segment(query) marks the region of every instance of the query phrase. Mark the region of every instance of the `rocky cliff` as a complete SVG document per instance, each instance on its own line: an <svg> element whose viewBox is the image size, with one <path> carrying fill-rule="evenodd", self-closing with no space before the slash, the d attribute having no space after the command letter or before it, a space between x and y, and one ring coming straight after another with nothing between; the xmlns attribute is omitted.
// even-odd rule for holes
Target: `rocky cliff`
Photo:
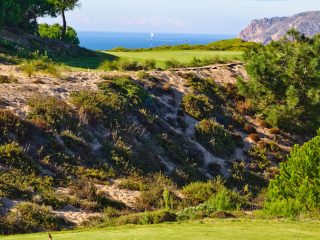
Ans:
<svg viewBox="0 0 320 240"><path fill-rule="evenodd" d="M278 40L285 35L288 30L292 28L296 29L307 36L311 36L316 34L320 32L320 11L314 11L310 12L306 12L294 15L290 17L282 17L266 18L258 20L253 20L250 25L246 28L239 34L239 38L248 41L257 42L265 44L273 40Z"/></svg>

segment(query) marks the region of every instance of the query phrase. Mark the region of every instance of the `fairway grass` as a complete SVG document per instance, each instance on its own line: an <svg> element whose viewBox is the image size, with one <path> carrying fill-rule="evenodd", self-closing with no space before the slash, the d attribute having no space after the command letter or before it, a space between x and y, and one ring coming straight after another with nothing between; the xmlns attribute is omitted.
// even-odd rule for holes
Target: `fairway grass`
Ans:
<svg viewBox="0 0 320 240"><path fill-rule="evenodd" d="M74 231L68 232L52 233L53 240L142 240L261 240L320 240L320 222L316 221L302 221L304 222L266 220L233 219L231 220L214 220L200 221L181 223L171 223L155 225L134 226L132 225L120 227L97 230L83 231ZM44 240L48 239L47 233L42 233L38 234L20 235L4 237L0 237L0 240Z"/></svg>
<svg viewBox="0 0 320 240"><path fill-rule="evenodd" d="M166 51L154 51L132 52L114 52L110 51L106 52L107 54L117 56L115 57L130 59L128 60L143 61L148 59L152 59L156 60L157 66L161 68L165 67L165 62L169 60L176 60L182 63L187 63L191 62L194 57L196 57L200 59L209 58L209 59L219 57L224 60L231 61L235 59L241 59L243 53L239 51L216 51L194 50L170 50Z"/></svg>

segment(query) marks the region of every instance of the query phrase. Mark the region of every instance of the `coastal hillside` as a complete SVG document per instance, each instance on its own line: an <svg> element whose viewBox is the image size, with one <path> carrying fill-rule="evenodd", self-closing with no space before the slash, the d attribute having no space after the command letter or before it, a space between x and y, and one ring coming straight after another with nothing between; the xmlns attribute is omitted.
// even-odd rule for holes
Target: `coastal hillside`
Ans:
<svg viewBox="0 0 320 240"><path fill-rule="evenodd" d="M0 115L1 143L0 151L1 161L0 193L1 211L5 214L26 203L50 206L55 215L67 221L66 225L82 224L93 217L103 217L102 210L107 206L128 211L136 211L157 209L159 203L153 202L152 198L162 194L164 186L160 186L159 193L152 193L152 179L154 174L161 172L171 179L173 185L169 185L175 198L185 198L179 190L173 190L191 182L210 180L220 175L228 177L232 186L241 189L248 183L252 192L258 192L274 174L277 166L284 159L280 156L286 153L298 139L274 129L262 121L249 114L244 99L237 95L235 89L237 78L247 79L247 74L241 62L200 67L173 69L165 71L156 70L135 72L130 71L122 72L87 71L59 69L59 74L54 75L40 72L27 76L23 65L0 65L1 73L0 79L1 109ZM269 146L267 162L260 163L263 146ZM250 163L242 172L232 173L245 162ZM243 182L236 179L239 174L244 176ZM142 176L150 176L150 180L144 181ZM210 128L216 129L216 133L210 133ZM209 141L215 136L215 144Z"/></svg>
<svg viewBox="0 0 320 240"><path fill-rule="evenodd" d="M266 18L258 20L253 20L250 25L243 30L238 37L246 41L261 43L266 44L273 40L278 40L284 36L287 32L289 30L293 28L309 37L314 35L320 32L320 11L313 11L311 12L307 12L301 13L288 17L280 17Z"/></svg>
<svg viewBox="0 0 320 240"><path fill-rule="evenodd" d="M194 50L183 50L163 49L132 52L125 50L98 53L86 50L67 54L63 59L43 51L34 51L25 44L2 37L0 62L0 234L26 233L89 227L106 227L130 224L149 224L200 219L208 217L228 218L253 216L255 212L263 210L265 215L290 216L310 214L318 208L312 197L314 189L309 187L297 197L310 201L294 203L287 208L282 196L295 196L296 192L282 192L278 185L295 183L305 179L304 174L316 175L313 167L308 171L296 166L316 164L313 153L307 150L318 143L317 131L320 123L319 112L319 84L317 71L313 71L318 58L318 37L307 40L294 31L295 43L282 40L267 45L255 44L250 47L240 40L229 40L211 44L223 46L226 51ZM54 50L55 45L44 38L34 37L38 41ZM286 179L290 172L301 171L293 183ZM245 46L245 52L229 50L236 43L238 50ZM289 158L294 166L288 169L284 169ZM278 69L278 62L292 67ZM311 154L309 158L300 158L299 151L304 155ZM135 58L132 54L143 54L143 58ZM300 66L301 58L306 62L306 66ZM60 42L61 50L69 47ZM152 59L155 54L166 58ZM175 54L178 59L170 59L169 55ZM308 163L294 163L308 159ZM304 144L300 149L293 146ZM305 73L301 67L310 69ZM200 52L209 57L200 57Z"/></svg>

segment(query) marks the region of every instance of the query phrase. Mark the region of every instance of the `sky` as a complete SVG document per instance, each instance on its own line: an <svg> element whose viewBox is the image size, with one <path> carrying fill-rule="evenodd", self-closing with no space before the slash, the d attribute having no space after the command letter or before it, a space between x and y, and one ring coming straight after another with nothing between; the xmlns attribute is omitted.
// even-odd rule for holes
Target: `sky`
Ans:
<svg viewBox="0 0 320 240"><path fill-rule="evenodd" d="M283 16L290 16L297 13L308 11L320 10L320 0L118 0L114 1L108 0L80 0L80 7L73 11L67 13L67 20L69 25L73 27L78 31L124 32L192 33L221 34L237 34L254 19L258 19L266 17ZM46 18L38 20L39 22L56 23L61 23L60 17L54 19Z"/></svg>

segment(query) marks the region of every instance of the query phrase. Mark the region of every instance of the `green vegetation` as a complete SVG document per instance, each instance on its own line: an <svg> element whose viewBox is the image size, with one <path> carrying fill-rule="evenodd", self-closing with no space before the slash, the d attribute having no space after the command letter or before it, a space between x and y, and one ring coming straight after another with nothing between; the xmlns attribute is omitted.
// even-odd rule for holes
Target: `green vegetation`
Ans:
<svg viewBox="0 0 320 240"><path fill-rule="evenodd" d="M48 0L48 1L51 6L53 12L54 10L55 15L61 15L62 17L63 26L62 28L61 39L64 41L68 39L67 34L67 25L65 13L68 11L73 10L79 6L79 0Z"/></svg>
<svg viewBox="0 0 320 240"><path fill-rule="evenodd" d="M319 79L318 70L320 62L318 58L319 52L318 46L320 41L319 35L310 39L303 36L293 30L288 33L287 37L277 42L272 42L266 46L259 46L248 51L245 55L246 68L250 76L249 82L239 81L239 89L241 94L250 100L253 109L264 117L272 126L298 133L313 134L320 127L319 110L319 98Z"/></svg>
<svg viewBox="0 0 320 240"><path fill-rule="evenodd" d="M196 119L200 119L204 118L209 117L211 116L214 109L213 103L210 100L206 95L199 95L187 94L189 95L184 95L182 104L184 109L185 109L185 112Z"/></svg>
<svg viewBox="0 0 320 240"><path fill-rule="evenodd" d="M38 28L39 33L40 37L59 40L63 39L63 35L62 37L63 31L63 27L58 24L51 25L51 26L47 24L40 24ZM80 41L75 30L71 27L67 27L64 38L64 41L71 44L76 44L76 45L80 44Z"/></svg>
<svg viewBox="0 0 320 240"><path fill-rule="evenodd" d="M5 226L4 230L6 234L18 232L20 233L41 231L48 230L59 230L61 225L64 224L66 225L66 222L61 218L56 217L54 213L48 208L43 206L39 206L35 204L29 203L22 203L17 206L15 211L10 213L7 217L4 222Z"/></svg>
<svg viewBox="0 0 320 240"><path fill-rule="evenodd" d="M318 213L320 208L319 201L320 196L319 177L320 176L319 163L320 136L319 135L302 146L295 146L294 149L289 156L287 162L280 165L280 173L270 184L268 194L268 200L265 208L269 213L281 216L296 216L302 213Z"/></svg>
<svg viewBox="0 0 320 240"><path fill-rule="evenodd" d="M105 61L101 64L99 68L106 71L120 70L121 71L131 71L148 70L152 70L156 68L156 61L152 59L147 59L141 62L135 61L136 60L121 59L117 59L113 61Z"/></svg>
<svg viewBox="0 0 320 240"><path fill-rule="evenodd" d="M53 97L35 96L29 100L28 104L31 109L29 113L29 118L37 122L44 122L54 129L60 130L68 129L72 129L75 124L71 107L64 102L58 99Z"/></svg>
<svg viewBox="0 0 320 240"><path fill-rule="evenodd" d="M299 239L316 240L320 237L319 222L294 222L274 220L250 220L246 219L238 220L228 220L194 221L176 224L175 223L145 226L128 226L98 230L83 231L52 233L54 239L83 240L89 239L102 240L106 239L128 240L133 238L139 240L151 239L160 240L170 239L173 240L193 240L196 235L198 240L208 240L213 238L218 239L236 239L240 238L244 240L248 240L263 239L267 240L280 239ZM47 233L40 233L42 234L20 235L4 237L0 237L0 239L7 240L41 240L47 238Z"/></svg>
<svg viewBox="0 0 320 240"><path fill-rule="evenodd" d="M146 61L150 61L152 60L156 61L156 67L164 69L166 68L202 66L211 64L228 62L236 60L241 60L243 52L239 51L221 51L199 50L159 50L155 51L149 51L133 52L129 51L127 52L107 51L106 53L122 59L127 59L123 61L136 62L143 65Z"/></svg>
<svg viewBox="0 0 320 240"><path fill-rule="evenodd" d="M62 61L74 66L100 68L106 71L140 71L136 72L104 73L92 88L66 93L62 98L50 96L35 95L26 100L28 111L25 118L0 109L0 199L23 200L11 211L0 211L0 234L59 230L75 227L53 213L71 205L78 210L99 213L82 224L88 227L109 227L107 236L116 237L120 229L129 234L131 229L143 229L145 233L137 234L137 238L152 238L162 227L171 226L169 236L161 235L157 238L176 239L189 237L177 232L191 226L182 221L209 218L234 218L244 216L245 212L254 209L265 211L251 211L254 217L302 217L319 218L319 170L317 165L320 136L316 137L301 147L295 147L286 163L278 164L285 161L289 143L296 141L287 131L312 134L319 126L317 58L318 36L308 40L292 31L288 38L266 46L247 44L237 40L222 41L203 48L199 46L182 51L185 46L147 50L113 51L115 61L104 61L113 56L104 54L75 56ZM319 236L318 226L309 226L310 233L293 222L280 222L282 233L276 233L274 222L265 220L248 220L239 218L233 221L216 220L214 225L204 219L202 225L191 222L197 227L206 229L197 235L201 239L216 237L238 237L243 235L238 229L251 227L244 237L256 240L261 232L255 231L256 227L269 232L263 233L264 239L279 237L306 237L315 238ZM230 83L219 84L213 79L195 73L173 72L169 82L157 71L147 71L159 68L191 67L237 59L251 45L255 47L246 51L245 59L250 77L249 81L239 80L238 87ZM20 69L30 77L39 72L59 77L59 58L50 59L48 54L33 53L26 51ZM134 195L139 191L135 200L126 205L107 194L110 186ZM58 234L62 238L68 237L89 238L96 234L96 239L106 234L105 230ZM67 35L62 36L61 27L42 26L43 36L67 40ZM225 166L205 161L205 157L211 154L226 159ZM173 85L174 75L184 80L187 94ZM111 227L129 224L144 225L178 221L172 224L144 227ZM0 84L16 83L15 77L0 76ZM222 227L226 232L215 229L221 222L234 226L233 231L226 226ZM229 161L237 148L245 147L243 152L236 152L240 159ZM8 54L16 48L12 43L4 42ZM230 178L221 178L224 169L229 169ZM22 236L31 239L45 236L40 234ZM72 80L66 77L56 80L64 84ZM252 142L252 146L243 142L243 135ZM0 201L0 210L5 208L5 202ZM123 235L119 238L128 239L129 235ZM187 115L197 119L193 122ZM279 67L284 63L288 68ZM294 229L287 231L289 225ZM209 173L213 178L209 182Z"/></svg>
<svg viewBox="0 0 320 240"><path fill-rule="evenodd" d="M205 146L211 151L215 154L222 156L227 155L232 155L236 147L236 143L234 141L232 137L232 134L220 124L215 121L216 120L210 119L205 119L198 123L196 127L196 138Z"/></svg>
<svg viewBox="0 0 320 240"><path fill-rule="evenodd" d="M63 25L61 34L62 40L66 40L65 35L66 37L67 26L65 12L73 9L78 6L78 0L65 0L61 1L51 0L31 0L25 1L17 0L3 0L0 4L1 13L0 14L0 28L5 27L17 27L25 30L31 33L37 33L37 23L36 21L38 17L48 16L55 17L61 13L63 20Z"/></svg>
<svg viewBox="0 0 320 240"><path fill-rule="evenodd" d="M199 50L220 51L243 51L249 49L254 46L258 45L258 44L251 42L246 42L240 39L230 39L226 40L223 40L210 43L206 45L191 45L187 44L174 46L163 46L151 48L130 49L122 48L115 48L110 51L115 52L136 52L157 51L162 51L175 50L173 51L182 50Z"/></svg>
<svg viewBox="0 0 320 240"><path fill-rule="evenodd" d="M19 27L26 30L31 32L36 30L36 21L35 23L36 18L46 15L51 15L52 8L47 0L27 0L29 1L21 0L3 0L0 4L0 29L4 26L13 27Z"/></svg>
<svg viewBox="0 0 320 240"><path fill-rule="evenodd" d="M40 71L41 72L47 73L55 77L60 77L58 66L51 60L49 58L47 55L42 55L38 53L40 52L35 52L31 57L31 59L25 60L20 64L20 67L22 71L26 73L28 77L31 77Z"/></svg>

